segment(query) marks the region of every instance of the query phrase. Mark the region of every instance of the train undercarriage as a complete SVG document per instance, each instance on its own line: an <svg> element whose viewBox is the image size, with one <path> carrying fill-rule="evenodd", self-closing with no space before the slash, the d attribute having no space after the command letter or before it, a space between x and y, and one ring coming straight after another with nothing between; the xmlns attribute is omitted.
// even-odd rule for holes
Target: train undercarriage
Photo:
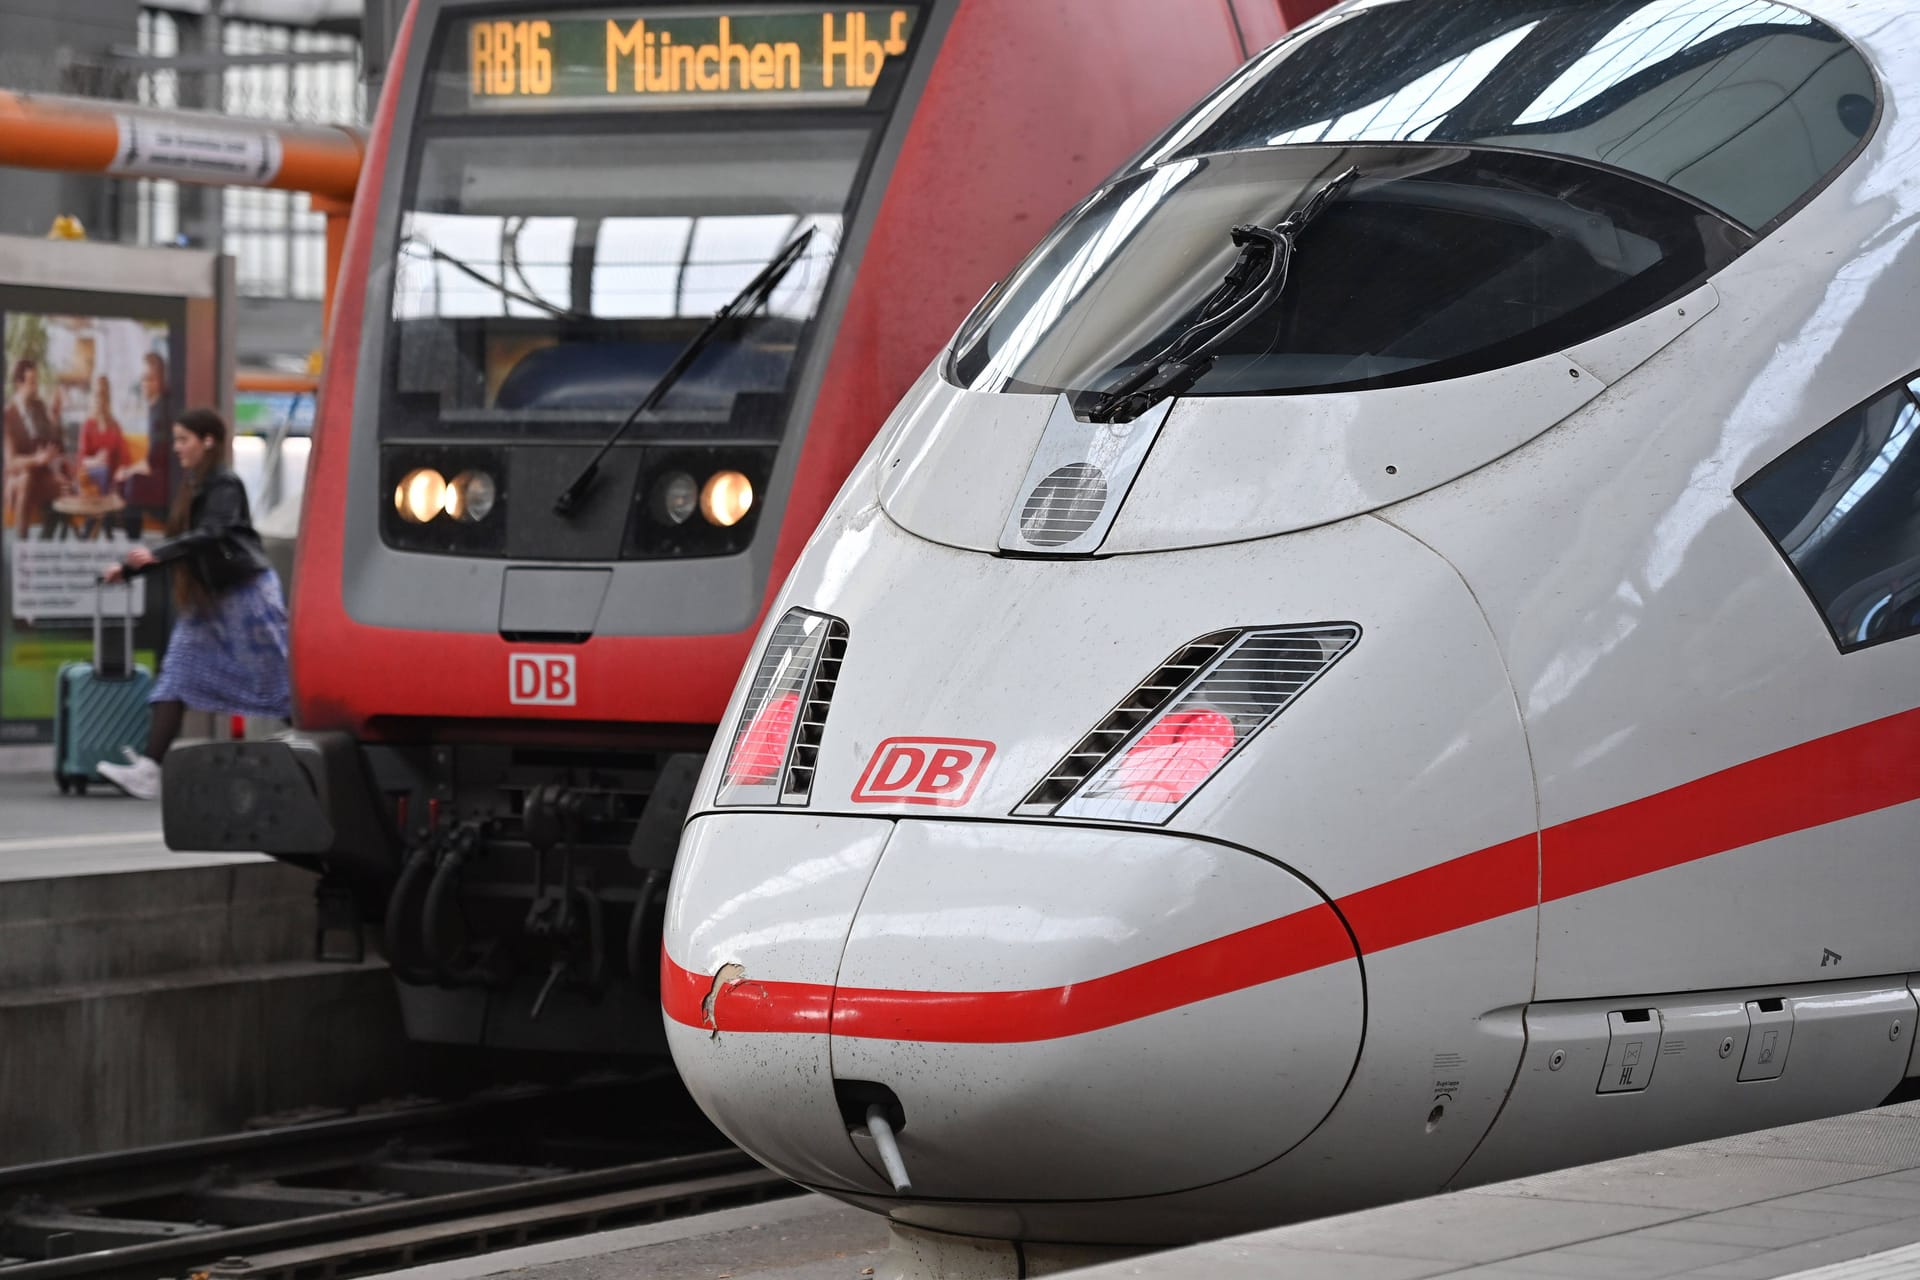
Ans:
<svg viewBox="0 0 1920 1280"><path fill-rule="evenodd" d="M316 874L316 957L363 964L371 950L384 957L395 976L407 1034L420 1042L642 1056L665 1052L658 1011L659 950L668 875L709 735L672 731L635 746L359 742L346 733L296 733L265 741L182 744L166 764L165 834L171 847L263 852Z"/></svg>

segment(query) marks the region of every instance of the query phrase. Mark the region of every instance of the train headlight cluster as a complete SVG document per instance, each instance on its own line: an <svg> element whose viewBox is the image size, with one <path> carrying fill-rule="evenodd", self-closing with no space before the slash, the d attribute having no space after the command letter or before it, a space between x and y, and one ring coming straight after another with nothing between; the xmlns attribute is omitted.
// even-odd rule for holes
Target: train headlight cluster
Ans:
<svg viewBox="0 0 1920 1280"><path fill-rule="evenodd" d="M1358 642L1360 629L1349 623L1217 631L1187 643L1142 682L1061 760L1017 808L1015 813L1162 824L1260 731Z"/></svg>
<svg viewBox="0 0 1920 1280"><path fill-rule="evenodd" d="M591 505L592 517L576 522L545 520L533 514L549 505L539 498L577 473L578 460L569 453L533 443L437 442L406 440L383 451L380 496L382 536L389 546L405 551L449 555L638 560L736 555L753 544L775 451L761 444L646 446L615 451L604 463L604 493ZM618 490L625 489L625 510L616 507Z"/></svg>
<svg viewBox="0 0 1920 1280"><path fill-rule="evenodd" d="M401 517L410 523L425 525L443 514L457 521L476 523L484 521L494 508L498 494L497 484L489 472L478 469L463 470L450 481L434 468L422 467L408 472L397 485L394 494L394 504Z"/></svg>
<svg viewBox="0 0 1920 1280"><path fill-rule="evenodd" d="M697 511L711 526L729 528L739 523L751 508L755 497L752 483L744 473L731 469L714 472L702 483L687 471L676 470L665 473L655 480L648 498L648 508L654 519L666 525L684 525Z"/></svg>
<svg viewBox="0 0 1920 1280"><path fill-rule="evenodd" d="M810 795L818 751L849 634L844 620L798 608L789 610L774 628L755 671L730 743L718 804L806 804Z"/></svg>

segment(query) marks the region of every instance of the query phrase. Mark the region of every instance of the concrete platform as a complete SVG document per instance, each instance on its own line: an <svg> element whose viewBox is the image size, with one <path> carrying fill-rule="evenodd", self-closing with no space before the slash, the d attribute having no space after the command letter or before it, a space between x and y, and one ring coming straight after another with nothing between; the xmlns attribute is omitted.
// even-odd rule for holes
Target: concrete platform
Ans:
<svg viewBox="0 0 1920 1280"><path fill-rule="evenodd" d="M820 1195L809 1194L788 1199L443 1262L391 1273L371 1280L473 1280L512 1273L516 1280L710 1280L723 1276L738 1280L761 1276L790 1280L869 1280L886 1269L889 1237L886 1220Z"/></svg>
<svg viewBox="0 0 1920 1280"><path fill-rule="evenodd" d="M1422 1280L1433 1277L1512 1280L1569 1277L1761 1280L1795 1275L1810 1280L1860 1280L1920 1277L1920 1102L1666 1150L1322 1220L1083 1270L1079 1280L1170 1280L1181 1278L1285 1277L1290 1280Z"/></svg>
<svg viewBox="0 0 1920 1280"><path fill-rule="evenodd" d="M60 796L49 770L0 772L0 881L113 873L269 861L260 856L247 854L173 853L163 844L159 803L133 800L111 787L93 787L87 796Z"/></svg>
<svg viewBox="0 0 1920 1280"><path fill-rule="evenodd" d="M61 798L49 774L0 774L0 1165L194 1137L229 1130L258 1115L317 1105L344 1105L407 1092L416 1085L389 974L376 958L356 966L313 963L315 915L311 876L256 855L169 853L161 841L159 807L111 791Z"/></svg>
<svg viewBox="0 0 1920 1280"><path fill-rule="evenodd" d="M1702 1280L1912 1280L1920 1275L1920 1102L1687 1146L1066 1272L1079 1280L1414 1280L1442 1277L1481 1280L1651 1280L1658 1276ZM1026 1267L1010 1246L943 1252L951 1267L926 1269L926 1255L891 1247L886 1221L819 1195L787 1200L392 1272L383 1280L479 1280L511 1273L515 1280L708 1280L765 1276L794 1280L969 1280L1060 1273L1059 1263Z"/></svg>

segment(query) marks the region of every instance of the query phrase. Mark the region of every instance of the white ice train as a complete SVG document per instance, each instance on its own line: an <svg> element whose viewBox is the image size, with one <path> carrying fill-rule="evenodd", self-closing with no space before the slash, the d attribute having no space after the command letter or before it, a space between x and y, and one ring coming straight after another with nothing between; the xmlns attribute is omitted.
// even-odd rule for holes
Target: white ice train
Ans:
<svg viewBox="0 0 1920 1280"><path fill-rule="evenodd" d="M695 799L672 884L663 994L674 1059L711 1118L769 1166L914 1229L1030 1242L1145 1243L1188 1239L1880 1103L1913 1076L1920 889L1920 9L1907 0L1364 0L1338 8L1256 59L1081 205L988 297L898 408L811 542L774 606Z"/></svg>

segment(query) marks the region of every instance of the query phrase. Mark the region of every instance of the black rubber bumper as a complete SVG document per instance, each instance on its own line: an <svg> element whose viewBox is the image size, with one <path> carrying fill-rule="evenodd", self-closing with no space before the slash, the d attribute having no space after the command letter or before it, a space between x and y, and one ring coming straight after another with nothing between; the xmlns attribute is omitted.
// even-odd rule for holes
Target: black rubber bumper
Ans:
<svg viewBox="0 0 1920 1280"><path fill-rule="evenodd" d="M168 848L185 851L260 852L368 880L390 879L397 872L398 850L370 785L359 745L344 733L292 734L264 741L188 743L175 746L165 757L163 772L163 829Z"/></svg>

